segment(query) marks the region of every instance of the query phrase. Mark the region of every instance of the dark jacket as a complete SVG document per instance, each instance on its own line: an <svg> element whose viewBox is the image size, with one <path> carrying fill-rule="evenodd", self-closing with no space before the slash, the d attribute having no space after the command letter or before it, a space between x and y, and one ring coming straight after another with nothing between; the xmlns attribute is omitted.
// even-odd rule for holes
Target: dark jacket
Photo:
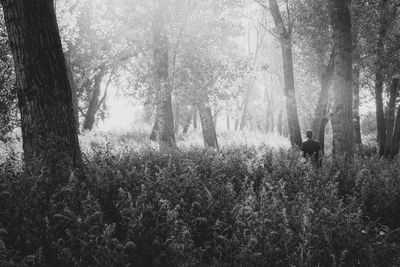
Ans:
<svg viewBox="0 0 400 267"><path fill-rule="evenodd" d="M306 158L311 158L317 163L319 163L319 157L321 153L322 149L319 141L318 141L311 139L306 140L308 141L303 142L301 149L302 151L302 156Z"/></svg>

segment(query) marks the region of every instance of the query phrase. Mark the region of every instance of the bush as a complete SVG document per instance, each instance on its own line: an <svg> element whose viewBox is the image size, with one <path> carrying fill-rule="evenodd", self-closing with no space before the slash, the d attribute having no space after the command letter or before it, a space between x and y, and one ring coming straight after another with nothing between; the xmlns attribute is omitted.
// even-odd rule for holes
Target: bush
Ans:
<svg viewBox="0 0 400 267"><path fill-rule="evenodd" d="M352 168L347 170L351 194L344 198L338 196L338 182L343 171L336 169L327 159L323 168L317 169L299 160L299 152L290 150L273 150L266 146L254 147L226 147L220 152L192 148L166 155L158 153L150 147L135 150L107 143L93 143L86 150L88 180L83 187L72 173L68 184L55 189L51 197L43 194L45 177L30 177L23 174L15 157L9 156L1 165L0 196L0 266L238 266L400 266L399 241L400 236L399 181L400 164L371 158L357 158Z"/></svg>

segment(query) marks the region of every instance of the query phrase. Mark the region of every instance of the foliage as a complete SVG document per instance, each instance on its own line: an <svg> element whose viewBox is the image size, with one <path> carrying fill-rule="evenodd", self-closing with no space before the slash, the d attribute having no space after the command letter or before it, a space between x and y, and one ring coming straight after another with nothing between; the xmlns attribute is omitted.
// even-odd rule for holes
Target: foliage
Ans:
<svg viewBox="0 0 400 267"><path fill-rule="evenodd" d="M390 162L373 158L356 158L351 170L334 166L326 159L323 168L318 169L300 160L298 151L270 148L266 146L252 147L241 146L225 147L219 152L191 148L169 154L162 154L149 147L137 151L121 146L118 142L127 143L132 136L124 135L120 140L109 138L107 143L91 142L85 150L88 181L81 184L72 173L68 184L61 185L48 195L42 193L48 177L29 177L20 172L18 159L10 153L2 163L0 171L0 266L7 266L262 266L342 266L395 266L400 264L399 243L400 185L398 180L400 165L398 161ZM339 198L338 183L343 173L348 173L351 195Z"/></svg>

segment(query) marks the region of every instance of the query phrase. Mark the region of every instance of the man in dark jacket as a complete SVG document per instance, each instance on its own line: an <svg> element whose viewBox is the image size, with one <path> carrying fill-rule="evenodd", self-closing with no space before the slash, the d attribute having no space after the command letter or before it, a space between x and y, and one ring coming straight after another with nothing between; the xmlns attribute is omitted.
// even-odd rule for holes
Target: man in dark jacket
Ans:
<svg viewBox="0 0 400 267"><path fill-rule="evenodd" d="M313 163L315 163L320 166L321 164L320 156L322 149L319 141L317 141L312 139L313 135L312 131L308 130L306 133L307 140L303 143L301 148L302 152L302 156L305 158L311 159Z"/></svg>

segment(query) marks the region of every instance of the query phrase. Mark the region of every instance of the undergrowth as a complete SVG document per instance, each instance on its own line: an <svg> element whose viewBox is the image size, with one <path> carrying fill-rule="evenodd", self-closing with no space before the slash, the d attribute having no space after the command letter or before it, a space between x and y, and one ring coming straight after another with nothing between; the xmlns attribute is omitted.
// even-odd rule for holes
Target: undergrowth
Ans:
<svg viewBox="0 0 400 267"><path fill-rule="evenodd" d="M42 193L44 177L29 177L22 173L18 157L11 150L0 165L0 266L400 266L400 164L398 160L390 162L372 158L357 157L352 167L334 166L327 158L319 169L299 159L299 152L286 149L272 149L268 146L224 146L221 152L209 151L194 147L168 154L161 154L149 145L136 149L107 140L103 142L90 141L84 150L88 179L83 186L72 172L68 183L55 189L50 197ZM346 194L340 193L340 181L346 181Z"/></svg>

